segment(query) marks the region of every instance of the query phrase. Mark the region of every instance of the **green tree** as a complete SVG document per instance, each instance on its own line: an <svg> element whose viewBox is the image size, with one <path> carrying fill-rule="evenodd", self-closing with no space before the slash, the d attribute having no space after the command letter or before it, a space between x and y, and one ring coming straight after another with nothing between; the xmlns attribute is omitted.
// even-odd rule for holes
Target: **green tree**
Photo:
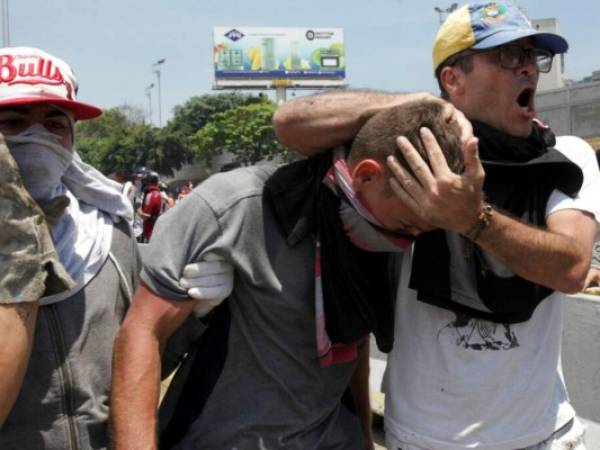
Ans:
<svg viewBox="0 0 600 450"><path fill-rule="evenodd" d="M78 122L76 125L75 138L76 147L83 160L93 165L106 173L102 166L102 162L106 157L106 155L113 146L115 142L123 142L126 138L132 125L127 120L126 116L118 108L106 109L103 114L98 118L93 120Z"/></svg>
<svg viewBox="0 0 600 450"><path fill-rule="evenodd" d="M271 118L275 107L266 96L234 93L219 93L221 94L192 97L184 104L175 108L173 118L162 130L143 122L143 111L130 104L106 110L99 119L78 123L76 127L76 140L78 150L83 159L107 174L120 170L131 170L137 166L147 166L165 175L172 175L173 171L196 158L209 162L216 154L230 152L236 155L239 162L250 163L282 153L283 149L276 141L271 125Z"/></svg>
<svg viewBox="0 0 600 450"><path fill-rule="evenodd" d="M186 138L167 129L160 129L141 122L135 108L118 107L106 110L100 118L94 120L77 123L76 133L77 147L82 158L106 174L121 170L131 170L138 166L147 166L165 175L172 175L174 169L180 169L183 163L190 162L194 157L187 144Z"/></svg>
<svg viewBox="0 0 600 450"><path fill-rule="evenodd" d="M181 136L192 136L209 121L214 114L228 110L239 106L269 102L268 98L263 95L252 95L236 93L228 93L210 94L192 97L181 106L176 106L173 111L174 115L165 127L169 133L177 133Z"/></svg>
<svg viewBox="0 0 600 450"><path fill-rule="evenodd" d="M185 139L178 134L174 133L170 133L166 130L145 125L134 128L132 131L130 151L135 155L135 166L144 165L149 167L164 175L172 175L174 170L179 170L184 163L191 162L194 156L190 150Z"/></svg>
<svg viewBox="0 0 600 450"><path fill-rule="evenodd" d="M271 121L276 107L273 103L260 102L262 103L240 106L213 115L211 120L190 139L190 145L197 158L205 161L209 164L215 156L224 153L231 153L235 155L237 161L243 164L253 164L264 159L272 159L278 155L286 155L285 149L280 145L275 136Z"/></svg>

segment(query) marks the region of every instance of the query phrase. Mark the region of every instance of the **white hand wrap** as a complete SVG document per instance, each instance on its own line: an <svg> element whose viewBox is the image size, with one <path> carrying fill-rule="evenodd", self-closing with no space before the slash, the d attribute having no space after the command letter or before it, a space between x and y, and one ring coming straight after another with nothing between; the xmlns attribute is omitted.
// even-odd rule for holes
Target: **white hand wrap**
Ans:
<svg viewBox="0 0 600 450"><path fill-rule="evenodd" d="M220 257L210 253L205 255L203 261L186 265L184 268L183 276L180 280L181 286L187 289L188 295L192 298L198 300L198 304L194 309L194 314L198 317L202 317L206 315L232 293L233 285L233 266Z"/></svg>

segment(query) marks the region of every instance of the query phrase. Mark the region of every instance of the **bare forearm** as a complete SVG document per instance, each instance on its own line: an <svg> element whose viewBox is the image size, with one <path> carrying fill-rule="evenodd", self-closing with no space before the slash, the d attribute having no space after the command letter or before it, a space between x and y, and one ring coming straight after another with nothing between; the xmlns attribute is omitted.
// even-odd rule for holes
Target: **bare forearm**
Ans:
<svg viewBox="0 0 600 450"><path fill-rule="evenodd" d="M113 444L115 449L157 449L156 433L157 425L156 411L159 397L160 367L160 355L159 342L156 336L152 331L139 327L122 328L117 337L114 351L111 419Z"/></svg>
<svg viewBox="0 0 600 450"><path fill-rule="evenodd" d="M21 388L30 357L34 338L34 333L38 307L38 302L6 305L0 305L0 333L2 344L0 348L0 393L0 428L1 428L13 407Z"/></svg>
<svg viewBox="0 0 600 450"><path fill-rule="evenodd" d="M342 90L324 94L309 96L293 100L280 106L273 118L273 125L278 138L283 145L307 156L316 154L323 150L344 144L351 140L366 121L380 110L410 101L416 101L430 94L399 94L371 91L358 91Z"/></svg>
<svg viewBox="0 0 600 450"><path fill-rule="evenodd" d="M157 449L156 433L157 427L157 417L156 413L159 396L160 370L160 356L167 340L193 310L196 301L170 301L157 295L142 283L137 289L131 306L115 341L113 361L113 381L111 397L111 437L113 441L113 448L126 450L137 449Z"/></svg>
<svg viewBox="0 0 600 450"><path fill-rule="evenodd" d="M586 246L586 239L575 239L569 235L537 228L526 224L499 212L495 212L490 224L481 234L476 243L484 250L493 255L518 275L536 283L567 293L579 292L583 287L586 275L590 265L590 256L591 240ZM589 234L585 229L581 232Z"/></svg>

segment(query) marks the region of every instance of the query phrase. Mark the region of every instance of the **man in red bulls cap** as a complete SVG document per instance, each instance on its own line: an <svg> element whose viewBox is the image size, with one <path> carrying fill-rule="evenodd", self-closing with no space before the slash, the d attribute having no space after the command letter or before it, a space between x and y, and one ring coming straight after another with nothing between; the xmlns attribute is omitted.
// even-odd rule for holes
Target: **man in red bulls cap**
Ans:
<svg viewBox="0 0 600 450"><path fill-rule="evenodd" d="M93 119L102 113L99 108L77 100L77 82L71 68L63 61L34 47L0 48L0 131L4 137L0 150L0 391L0 449L106 449L113 338L125 313L138 280L140 265L136 244L131 235L132 206L122 195L118 185L81 160L75 149L74 125L76 121Z"/></svg>

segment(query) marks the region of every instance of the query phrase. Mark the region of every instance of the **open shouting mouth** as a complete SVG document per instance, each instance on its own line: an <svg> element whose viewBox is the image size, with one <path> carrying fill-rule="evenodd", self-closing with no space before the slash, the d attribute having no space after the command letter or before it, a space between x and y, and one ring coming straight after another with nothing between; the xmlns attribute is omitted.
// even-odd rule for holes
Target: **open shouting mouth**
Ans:
<svg viewBox="0 0 600 450"><path fill-rule="evenodd" d="M520 92L517 98L517 102L520 108L522 108L525 112L529 113L533 113L534 109L534 97L535 93L534 89L529 87L524 89Z"/></svg>

